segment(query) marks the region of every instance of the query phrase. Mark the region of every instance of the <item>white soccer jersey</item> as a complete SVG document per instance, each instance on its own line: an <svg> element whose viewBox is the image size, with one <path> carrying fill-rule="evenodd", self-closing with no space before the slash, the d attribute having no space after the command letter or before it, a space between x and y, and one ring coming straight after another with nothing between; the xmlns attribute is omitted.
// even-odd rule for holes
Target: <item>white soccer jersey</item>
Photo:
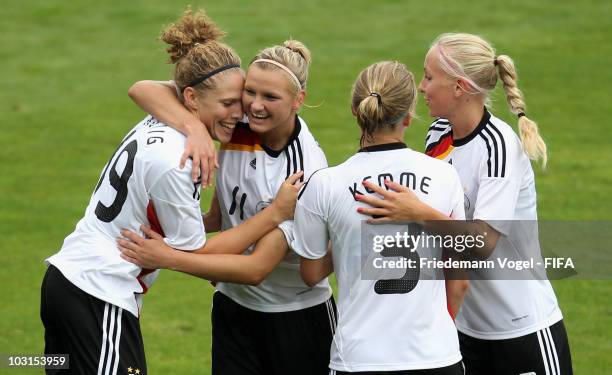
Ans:
<svg viewBox="0 0 612 375"><path fill-rule="evenodd" d="M533 170L517 136L509 125L492 115L485 109L484 115L476 129L464 139L453 140L451 123L444 119L439 119L432 124L426 139L426 154L451 163L459 174L465 193L465 204L466 218L484 220L502 234L490 258L504 257L525 259L541 257L536 225L518 225L519 221L537 221L535 180ZM495 280L497 274L490 270L472 270L474 278L483 280L472 280L456 322L458 330L475 338L500 340L523 336L552 325L563 318L549 280ZM526 233L518 228L529 228L532 232Z"/></svg>
<svg viewBox="0 0 612 375"><path fill-rule="evenodd" d="M338 323L332 344L330 366L334 370L354 372L365 371L390 371L437 368L452 365L461 360L456 329L447 308L444 277L437 280L419 280L412 290L382 292L375 290L378 280L366 280L362 266L362 222L370 217L357 213L357 208L367 206L354 199L353 193L369 194L361 182L366 179L383 186L384 179L391 179L411 188L422 201L450 217L463 220L463 195L459 179L452 167L420 153L407 149L403 142L367 147L338 166L320 170L313 175L301 193L296 207L293 248L301 256L310 259L318 259L326 255L328 239L332 241L334 270L338 281ZM442 259L441 250L437 249L437 258Z"/></svg>
<svg viewBox="0 0 612 375"><path fill-rule="evenodd" d="M159 274L158 270L143 269L122 259L116 241L122 227L143 235L138 226L147 223L158 232L164 235L167 245L182 250L196 250L205 244L205 232L200 211L200 183L194 184L191 178L191 167L189 163L183 169L179 169L179 161L185 146L186 137L152 117L148 116L125 137L104 169L86 210L85 215L78 223L74 232L66 238L60 251L45 261L57 267L67 279L86 293L127 310L138 318L142 302L141 298Z"/></svg>
<svg viewBox="0 0 612 375"><path fill-rule="evenodd" d="M280 151L271 150L262 145L256 133L250 130L248 124L238 123L231 141L221 147L219 159L221 166L217 174L217 192L222 214L222 226L223 230L236 226L269 205L278 190L287 177L303 169L305 180L316 170L327 167L325 155L301 118L296 116L296 127L286 147ZM253 286L221 282L217 284L217 289L239 304L251 309L264 312L292 311L306 308L322 303L331 297L331 289L326 279L310 289L302 280L299 271L299 257L291 251L271 274L259 286ZM293 221L285 221L280 227L290 243ZM253 250L252 246L247 253Z"/></svg>

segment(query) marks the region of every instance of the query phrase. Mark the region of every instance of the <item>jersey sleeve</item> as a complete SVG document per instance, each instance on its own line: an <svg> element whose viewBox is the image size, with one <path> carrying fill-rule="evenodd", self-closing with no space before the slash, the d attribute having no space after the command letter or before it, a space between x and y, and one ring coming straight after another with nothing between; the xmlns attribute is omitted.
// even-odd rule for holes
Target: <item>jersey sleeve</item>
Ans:
<svg viewBox="0 0 612 375"><path fill-rule="evenodd" d="M313 140L314 143L306 150L308 157L304 166L304 181L308 181L315 172L321 169L327 168L328 164L325 155L314 139ZM291 248L294 240L294 220L289 220L280 224L279 227L284 234L288 244Z"/></svg>
<svg viewBox="0 0 612 375"><path fill-rule="evenodd" d="M499 150L497 154L493 151L488 157L482 158L479 168L479 186L475 206L473 218L485 221L503 235L507 235L510 228L510 220L514 219L522 178L525 171L521 157L525 158L519 142L506 136L505 150Z"/></svg>
<svg viewBox="0 0 612 375"><path fill-rule="evenodd" d="M324 179L322 174L314 174L309 180L300 193L296 206L295 217L293 232L293 240L290 245L296 253L304 258L313 259L319 259L326 255L329 238L329 234L327 228L327 216L329 197L329 191L325 188Z"/></svg>
<svg viewBox="0 0 612 375"><path fill-rule="evenodd" d="M171 247L181 250L191 251L201 248L206 241L205 230L201 214L200 203L200 184L192 181L190 175L191 167L187 166L181 170L177 168L170 169L161 177L157 181L150 190L150 197L161 228L164 232L165 242Z"/></svg>

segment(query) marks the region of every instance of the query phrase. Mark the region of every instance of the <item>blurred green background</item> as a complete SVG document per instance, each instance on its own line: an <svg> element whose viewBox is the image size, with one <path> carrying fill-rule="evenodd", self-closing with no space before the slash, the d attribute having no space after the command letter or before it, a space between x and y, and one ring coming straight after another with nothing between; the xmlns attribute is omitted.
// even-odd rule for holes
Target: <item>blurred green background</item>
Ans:
<svg viewBox="0 0 612 375"><path fill-rule="evenodd" d="M0 354L42 353L44 344L39 314L39 290L44 270L43 259L56 252L82 215L102 169L122 136L145 115L127 99L127 88L139 79L170 79L171 71L162 43L155 41L163 27L178 18L188 4L205 10L229 34L226 41L238 51L246 64L257 50L292 37L303 41L313 52L307 105L302 112L333 166L344 160L358 148L359 135L349 109L350 88L359 70L376 61L395 59L407 64L419 81L427 47L439 33L454 31L477 33L493 43L499 54L507 54L515 60L530 117L538 121L550 151L548 171L537 170L539 217L543 220L611 220L612 149L606 135L611 104L609 91L612 83L612 2L608 1L420 1L381 0L377 1L218 1L198 2L174 1L4 0L0 9L0 89L0 236L1 258ZM210 370L210 302L213 289L207 282L165 270L145 299L142 324L150 373L208 374ZM566 280L553 283L563 310L577 374L608 374L612 366L612 331L611 282ZM407 144L421 152L429 117L422 100L417 108L420 116L407 131ZM515 124L499 88L494 96L493 112L510 123ZM0 369L0 373L42 373L42 370L16 370ZM208 202L211 193L206 191L201 201Z"/></svg>

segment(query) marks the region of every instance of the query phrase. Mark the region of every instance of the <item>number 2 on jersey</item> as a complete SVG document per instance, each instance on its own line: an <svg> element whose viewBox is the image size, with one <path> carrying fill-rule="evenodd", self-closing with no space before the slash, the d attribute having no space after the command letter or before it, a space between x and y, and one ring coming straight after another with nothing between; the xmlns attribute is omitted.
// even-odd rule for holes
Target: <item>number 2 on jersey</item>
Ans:
<svg viewBox="0 0 612 375"><path fill-rule="evenodd" d="M133 172L134 159L138 148L137 140L132 140L121 150L115 152L106 166L95 189L94 194L97 192L105 179L106 174L108 173L110 185L116 190L116 195L114 200L108 207L99 201L95 210L96 217L100 220L107 223L115 219L119 214L127 198L128 192L128 182ZM127 162L120 176L117 171L117 164L123 153L127 153ZM118 150L123 146L135 132L134 131L127 135L117 149ZM111 166L113 158L115 159Z"/></svg>

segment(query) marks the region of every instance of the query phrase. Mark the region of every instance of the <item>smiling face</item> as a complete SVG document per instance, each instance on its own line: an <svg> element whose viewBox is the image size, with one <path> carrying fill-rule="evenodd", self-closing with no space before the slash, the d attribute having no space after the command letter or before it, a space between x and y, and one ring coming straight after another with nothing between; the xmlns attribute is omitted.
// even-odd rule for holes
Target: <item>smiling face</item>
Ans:
<svg viewBox="0 0 612 375"><path fill-rule="evenodd" d="M424 96L425 101L429 109L430 116L435 117L448 118L454 111L456 104L457 94L456 96L457 81L448 76L441 68L437 51L433 49L428 52L425 60L424 69L424 75L419 85L418 89Z"/></svg>
<svg viewBox="0 0 612 375"><path fill-rule="evenodd" d="M278 133L291 133L296 113L303 101L304 95L303 90L296 96L292 91L292 83L288 74L279 69L264 70L256 64L252 64L248 70L242 98L243 108L249 119L250 128L255 132L265 135L272 135Z"/></svg>
<svg viewBox="0 0 612 375"><path fill-rule="evenodd" d="M207 127L212 138L222 143L227 143L231 139L236 123L243 118L243 114L241 100L244 82L243 74L241 70L234 69L218 77L215 87L207 91L206 94L195 99L196 111L200 119Z"/></svg>

